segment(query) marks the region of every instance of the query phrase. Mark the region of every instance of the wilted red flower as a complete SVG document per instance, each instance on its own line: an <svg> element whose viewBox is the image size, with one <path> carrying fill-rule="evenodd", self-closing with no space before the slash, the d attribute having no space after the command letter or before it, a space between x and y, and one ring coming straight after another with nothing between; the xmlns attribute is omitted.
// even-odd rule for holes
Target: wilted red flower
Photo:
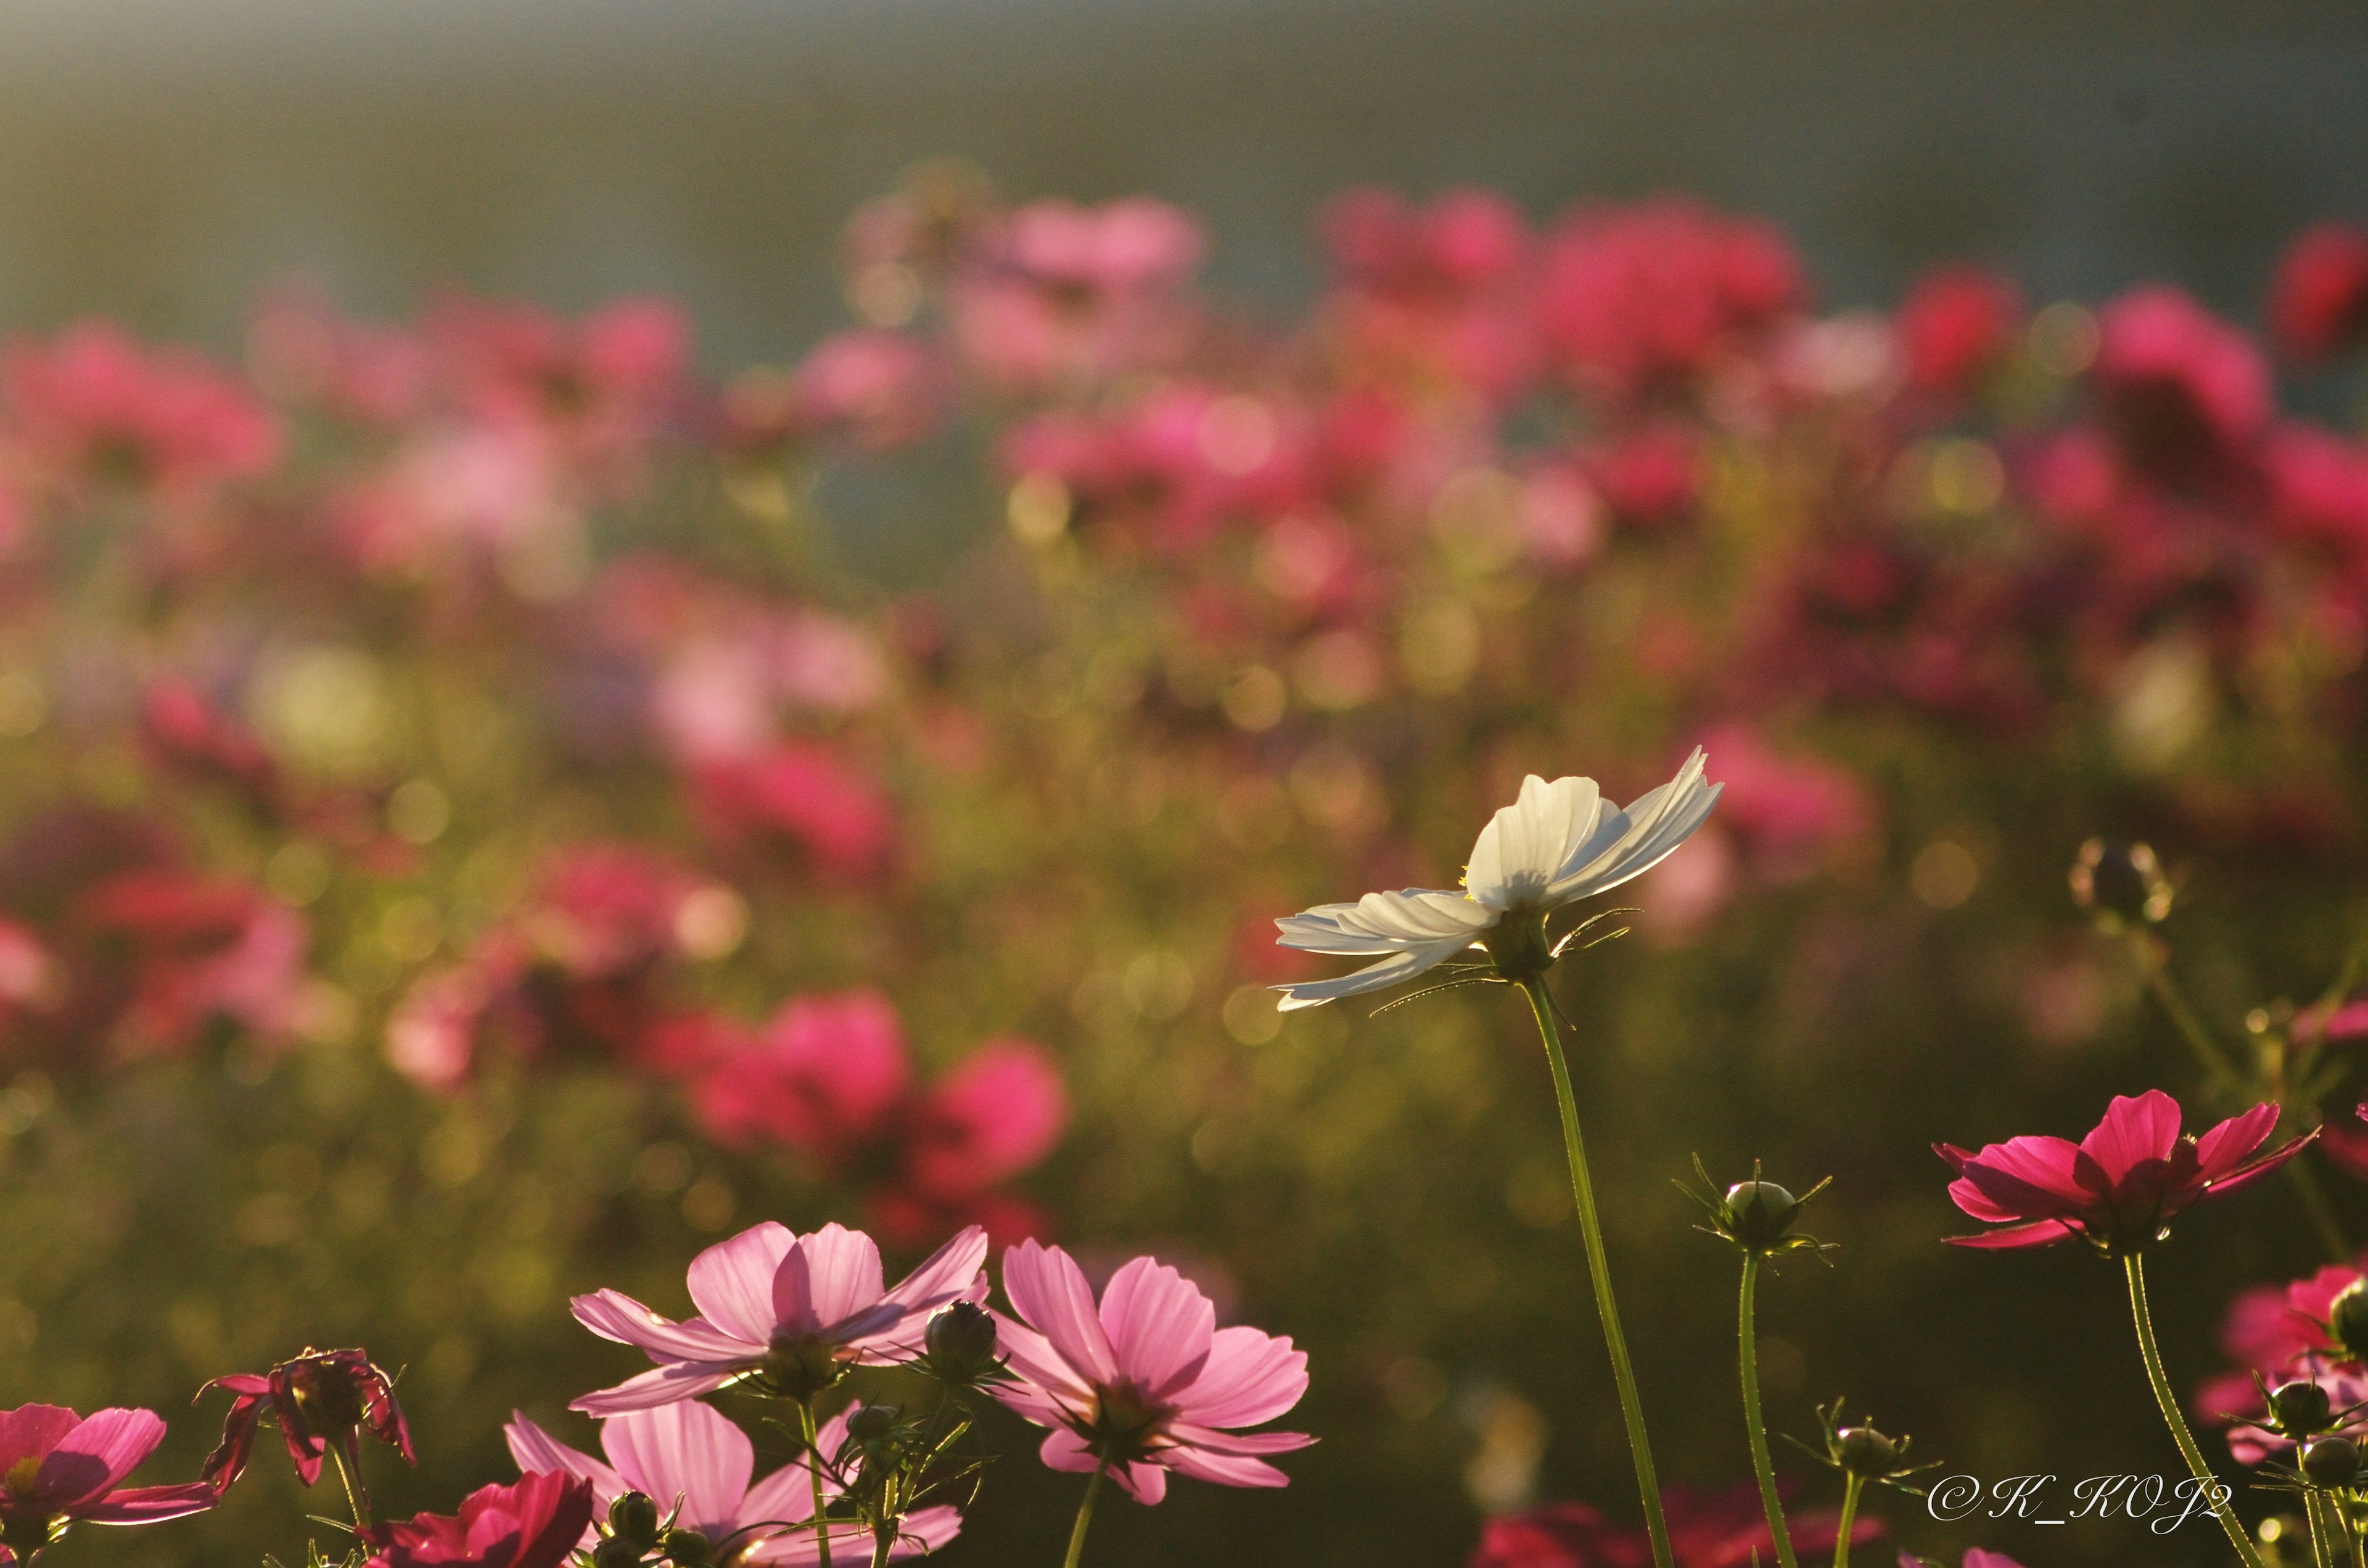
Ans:
<svg viewBox="0 0 2368 1568"><path fill-rule="evenodd" d="M2281 348L2299 363L2312 364L2354 344L2368 323L2368 231L2346 224L2326 223L2310 228L2295 240L2280 262L2271 285L2267 310L2271 333Z"/></svg>
<svg viewBox="0 0 2368 1568"><path fill-rule="evenodd" d="M2007 352L2026 308L2020 290L2010 281L1978 267L1951 266L1919 278L1897 311L1896 324L1910 389L1923 394L1952 399L1966 397Z"/></svg>
<svg viewBox="0 0 2368 1568"><path fill-rule="evenodd" d="M344 1454L359 1485L359 1438L366 1431L416 1463L406 1421L394 1395L391 1379L359 1347L325 1352L309 1349L264 1374L234 1374L213 1380L199 1393L219 1386L234 1394L220 1442L202 1466L202 1479L222 1490L236 1481L246 1466L259 1423L268 1409L275 1417L300 1480L308 1486L313 1485L333 1446Z"/></svg>
<svg viewBox="0 0 2368 1568"><path fill-rule="evenodd" d="M423 1513L409 1521L378 1525L358 1532L370 1551L369 1568L562 1568L592 1522L594 1505L591 1481L556 1472L525 1474L514 1485L487 1485L465 1498L456 1517Z"/></svg>
<svg viewBox="0 0 2368 1568"><path fill-rule="evenodd" d="M1943 1142L1934 1149L1959 1175L1949 1194L1967 1215L2003 1228L1946 1239L1953 1244L1989 1249L2029 1248L2079 1239L2111 1256L2127 1256L2164 1238L2180 1213L2204 1200L2238 1191L2291 1159L2318 1136L2315 1129L2263 1156L2254 1153L2276 1129L2280 1108L2267 1102L2214 1127L2199 1138L2181 1135L2179 1104L2161 1090L2150 1090L2139 1096L2114 1096L2098 1128L2078 1144L2053 1136L2022 1136L1973 1153Z"/></svg>
<svg viewBox="0 0 2368 1568"><path fill-rule="evenodd" d="M1642 1528L1615 1526L1587 1504L1559 1503L1488 1520L1466 1568L1643 1568L1653 1561L1648 1540ZM1707 1496L1684 1488L1668 1488L1662 1493L1673 1558L1679 1568L1746 1568L1753 1562L1773 1562L1774 1544L1756 1487L1748 1483ZM1839 1538L1839 1513L1822 1510L1793 1513L1787 1519L1789 1539L1797 1553L1830 1551ZM1880 1539L1885 1528L1880 1520L1860 1518L1850 1535L1854 1545Z"/></svg>
<svg viewBox="0 0 2368 1568"><path fill-rule="evenodd" d="M117 1525L159 1522L203 1511L219 1501L217 1490L204 1482L127 1488L118 1484L154 1450L165 1436L165 1424L154 1411L109 1407L82 1418L66 1407L29 1404L0 1413L0 1562L27 1562L76 1521Z"/></svg>
<svg viewBox="0 0 2368 1568"><path fill-rule="evenodd" d="M113 325L93 323L68 328L48 343L20 339L0 356L0 391L5 391L11 428L9 437L34 471L73 486L104 483L179 497L263 472L279 456L279 436L273 420L249 391L228 374L186 350L146 349Z"/></svg>

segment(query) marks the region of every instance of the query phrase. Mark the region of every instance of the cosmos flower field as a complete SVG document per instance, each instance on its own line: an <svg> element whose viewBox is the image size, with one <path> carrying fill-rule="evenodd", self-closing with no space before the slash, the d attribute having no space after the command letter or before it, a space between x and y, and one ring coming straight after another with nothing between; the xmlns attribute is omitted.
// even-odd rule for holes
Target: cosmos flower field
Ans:
<svg viewBox="0 0 2368 1568"><path fill-rule="evenodd" d="M1281 318L1201 283L1217 233L1158 200L1007 202L962 169L932 165L852 216L839 256L850 323L789 365L739 366L661 299L569 313L458 295L374 323L294 287L264 297L239 353L201 352L88 321L0 346L0 1550L52 1563L465 1565L1437 1563L1506 1568L2146 1562L2360 1568L2368 1392L2368 230L2256 235L2270 291L2226 314L2162 279L2098 301L2044 300L1977 264L1941 265L1879 306L1834 307L1773 227L1680 196L1529 215L1487 192L1340 194L1314 222L1321 289ZM1941 1481L2150 1476L2187 1518L1951 1512ZM916 588L878 570L890 521L962 541L938 580Z"/></svg>

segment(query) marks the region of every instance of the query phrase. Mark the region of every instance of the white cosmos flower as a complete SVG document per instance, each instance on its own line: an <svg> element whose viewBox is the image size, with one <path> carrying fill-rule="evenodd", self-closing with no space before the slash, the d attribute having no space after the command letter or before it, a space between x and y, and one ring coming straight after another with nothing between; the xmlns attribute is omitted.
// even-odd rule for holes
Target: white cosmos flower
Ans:
<svg viewBox="0 0 2368 1568"><path fill-rule="evenodd" d="M1651 869L1680 846L1706 819L1724 787L1705 781L1706 754L1698 747L1671 780L1640 797L1624 810L1605 800L1594 779L1568 776L1549 783L1533 775L1525 778L1517 802L1496 812L1471 852L1463 892L1415 889L1368 893L1356 903L1325 904L1277 921L1281 946L1319 953L1381 958L1380 961L1342 977L1281 986L1283 1010L1312 1006L1340 997L1380 990L1417 975L1482 942L1496 927L1607 891Z"/></svg>

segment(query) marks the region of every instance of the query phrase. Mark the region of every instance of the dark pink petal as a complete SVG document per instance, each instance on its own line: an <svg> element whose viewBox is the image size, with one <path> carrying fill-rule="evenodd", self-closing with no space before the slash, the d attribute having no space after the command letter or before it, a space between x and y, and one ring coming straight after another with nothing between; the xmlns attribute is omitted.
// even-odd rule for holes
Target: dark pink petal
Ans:
<svg viewBox="0 0 2368 1568"><path fill-rule="evenodd" d="M209 1388L218 1385L229 1388L237 1395L226 1414L222 1438L201 1466L201 1478L218 1488L226 1488L239 1478L248 1461L263 1408L269 1399L269 1380L258 1375L241 1374L215 1381Z"/></svg>
<svg viewBox="0 0 2368 1568"><path fill-rule="evenodd" d="M2027 1218L2032 1210L2023 1205L2010 1206L1995 1201L1969 1176L1964 1176L1949 1185L1948 1194L1961 1210L1972 1218L1992 1223L2019 1221Z"/></svg>
<svg viewBox="0 0 2368 1568"><path fill-rule="evenodd" d="M2180 1142L2181 1112L2175 1099L2157 1088L2136 1096L2113 1096L2100 1125L2082 1140L2080 1147L2116 1186L2135 1166L2147 1160L2168 1161Z"/></svg>
<svg viewBox="0 0 2368 1568"><path fill-rule="evenodd" d="M1978 1159L1968 1165L1960 1184L1969 1185L1982 1198L2013 1219L2029 1219L2085 1213L2098 1208L2106 1194L2101 1190L2074 1199L2032 1186L2002 1170L1986 1165Z"/></svg>
<svg viewBox="0 0 2368 1568"><path fill-rule="evenodd" d="M773 1303L776 1276L796 1240L791 1230L776 1221L765 1221L697 1255L688 1271L688 1290L702 1318L737 1338L759 1345L768 1343L776 1325Z"/></svg>
<svg viewBox="0 0 2368 1568"><path fill-rule="evenodd" d="M1209 1357L1197 1380L1175 1396L1179 1420L1209 1427L1248 1426L1277 1417L1295 1405L1308 1385L1306 1353L1297 1351L1289 1338L1270 1336L1253 1327L1233 1326L1215 1332Z"/></svg>
<svg viewBox="0 0 2368 1568"><path fill-rule="evenodd" d="M42 1404L29 1404L0 1413L0 1471L10 1470L27 1459L43 1458L79 1425L80 1418L69 1408Z"/></svg>
<svg viewBox="0 0 2368 1568"><path fill-rule="evenodd" d="M1060 1247L1044 1247L1031 1239L1005 1252L1003 1286L1019 1317L1044 1335L1057 1354L1089 1383L1103 1384L1117 1381L1116 1358L1096 1310L1092 1293L1081 1270Z"/></svg>
<svg viewBox="0 0 2368 1568"><path fill-rule="evenodd" d="M1141 1386L1154 1402L1164 1402L1198 1376L1208 1357L1214 1331L1214 1304L1175 1268L1144 1256L1124 1265L1105 1288L1099 1313L1122 1376Z"/></svg>
<svg viewBox="0 0 2368 1568"><path fill-rule="evenodd" d="M1985 1147L1967 1160L1963 1173L1970 1178L1979 1170L1989 1170L2066 1205L2085 1206L2094 1194L2079 1181L2078 1172L2081 1147L2063 1139L2044 1135L2018 1137Z"/></svg>
<svg viewBox="0 0 2368 1568"><path fill-rule="evenodd" d="M1945 1142L1936 1142L1931 1146L1935 1153L1961 1174L1967 1162L1974 1157L1974 1152Z"/></svg>
<svg viewBox="0 0 2368 1568"><path fill-rule="evenodd" d="M754 1449L749 1438L722 1414L697 1401L684 1401L616 1416L603 1424L602 1444L620 1476L633 1487L661 1501L662 1507L680 1497L684 1524L719 1539L736 1525L738 1509L754 1471Z"/></svg>
<svg viewBox="0 0 2368 1568"><path fill-rule="evenodd" d="M832 1222L798 1240L784 1259L773 1281L773 1313L778 1331L796 1336L824 1336L880 1304L886 1290L878 1248L869 1236Z"/></svg>
<svg viewBox="0 0 2368 1568"><path fill-rule="evenodd" d="M693 1399L724 1386L749 1369L751 1363L740 1362L723 1364L679 1362L663 1366L615 1386L582 1396L571 1403L570 1409L602 1418L635 1410L650 1409L677 1401Z"/></svg>
<svg viewBox="0 0 2368 1568"><path fill-rule="evenodd" d="M641 1348L658 1360L718 1361L762 1355L766 1340L743 1341L698 1318L677 1323L650 1311L643 1304L610 1289L571 1300L572 1313L581 1324L602 1337Z"/></svg>
<svg viewBox="0 0 2368 1568"><path fill-rule="evenodd" d="M95 1412L64 1437L42 1461L34 1483L34 1490L65 1508L110 1490L151 1454L163 1440L166 1424L154 1411L116 1407Z"/></svg>
<svg viewBox="0 0 2368 1568"><path fill-rule="evenodd" d="M2058 1221L2047 1220L1964 1236L1943 1237L1943 1241L1951 1244L1978 1249L1994 1250L2021 1249L2055 1244L2077 1238L2080 1233Z"/></svg>
<svg viewBox="0 0 2368 1568"><path fill-rule="evenodd" d="M97 1524L121 1525L159 1522L206 1511L221 1500L221 1493L208 1483L196 1483L120 1489L99 1500L71 1510L76 1517Z"/></svg>
<svg viewBox="0 0 2368 1568"><path fill-rule="evenodd" d="M2206 1184L2215 1183L2233 1172L2273 1132L2281 1114L2278 1106L2264 1102L2212 1128L2197 1140L2198 1176Z"/></svg>
<svg viewBox="0 0 2368 1568"><path fill-rule="evenodd" d="M2205 1194L2215 1199L2244 1189L2283 1165L2317 1139L2321 1130L2313 1129L2271 1152L2237 1168L2210 1185Z"/></svg>

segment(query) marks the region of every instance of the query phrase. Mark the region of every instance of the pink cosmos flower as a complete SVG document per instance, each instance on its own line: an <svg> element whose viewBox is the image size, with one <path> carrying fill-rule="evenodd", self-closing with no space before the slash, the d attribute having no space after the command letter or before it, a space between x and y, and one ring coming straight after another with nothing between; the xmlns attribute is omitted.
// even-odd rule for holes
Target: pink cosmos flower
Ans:
<svg viewBox="0 0 2368 1568"><path fill-rule="evenodd" d="M1041 1163L1058 1143L1067 1119L1067 1100L1058 1072L1040 1046L1017 1039L990 1040L933 1085L916 1085L904 1034L892 1003L873 990L794 998L751 1039L716 1051L692 1087L693 1108L709 1135L730 1146L771 1140L803 1151L836 1176L871 1170L886 1173L873 1199L874 1215L893 1241L913 1240L954 1223L992 1220L990 1236L1024 1235L1030 1216L1008 1209L991 1189Z"/></svg>
<svg viewBox="0 0 2368 1568"><path fill-rule="evenodd" d="M1340 280L1325 311L1359 368L1420 386L1440 381L1499 401L1518 393L1532 377L1538 357L1528 297L1532 244L1521 214L1499 195L1477 190L1450 191L1421 209L1385 190L1348 191L1328 204L1318 222Z"/></svg>
<svg viewBox="0 0 2368 1568"><path fill-rule="evenodd" d="M1250 1434L1231 1430L1271 1420L1295 1406L1307 1386L1306 1358L1290 1341L1245 1325L1216 1329L1213 1303L1178 1271L1145 1256L1121 1267L1105 1290L1099 1310L1084 1273L1064 1251L1028 1241L1004 1255L1004 1289L1019 1318L998 1314L999 1342L1016 1381L992 1386L995 1396L1027 1420L1052 1429L1039 1453L1055 1470L1089 1474L1103 1468L1141 1504L1163 1500L1168 1472L1234 1486L1280 1487L1289 1479L1262 1457L1306 1448L1315 1438L1291 1431Z"/></svg>
<svg viewBox="0 0 2368 1568"><path fill-rule="evenodd" d="M1934 1149L1959 1175L1949 1194L1964 1213L2002 1228L1946 1239L1954 1244L1988 1249L2029 1248L2080 1239L2109 1256L2126 1256L2167 1236L2173 1222L2189 1208L2250 1185L2292 1158L2317 1137L2316 1129L2261 1156L2255 1153L2277 1127L2279 1109L2267 1102L2214 1127L2199 1138L2180 1134L2181 1108L2163 1091L2150 1090L2139 1096L2114 1096L2099 1126L2078 1144L2051 1136L2022 1136L1974 1152L1943 1143Z"/></svg>
<svg viewBox="0 0 2368 1568"><path fill-rule="evenodd" d="M1192 322L1182 292L1204 249L1203 236L1193 220L1167 204L1139 197L1089 209L1057 199L1032 203L1010 212L985 244L975 247L948 291L955 338L966 358L993 384L1030 391L1067 380L1155 365L1173 358Z"/></svg>
<svg viewBox="0 0 2368 1568"><path fill-rule="evenodd" d="M1466 1568L1647 1568L1653 1559L1645 1529L1612 1524L1593 1507L1578 1503L1558 1503L1488 1520ZM1744 1568L1774 1561L1773 1540L1755 1486L1748 1483L1708 1496L1679 1486L1662 1493L1673 1558L1679 1568ZM1793 1511L1787 1517L1790 1542L1802 1556L1830 1551L1839 1539L1839 1515L1832 1510ZM1850 1533L1854 1546L1878 1539L1885 1532L1882 1521L1861 1517Z"/></svg>
<svg viewBox="0 0 2368 1568"><path fill-rule="evenodd" d="M512 1486L487 1485L464 1499L457 1517L423 1513L409 1521L376 1525L359 1533L370 1551L368 1568L559 1568L567 1562L593 1518L592 1487L589 1482L562 1472L527 1474Z"/></svg>
<svg viewBox="0 0 2368 1568"><path fill-rule="evenodd" d="M47 343L19 340L0 356L0 385L10 411L14 440L34 470L71 485L113 483L179 497L258 473L277 460L281 443L276 425L248 390L225 372L185 351L146 349L111 324L89 324L69 328Z"/></svg>
<svg viewBox="0 0 2368 1568"><path fill-rule="evenodd" d="M165 1424L154 1411L109 1407L83 1418L68 1408L31 1403L0 1414L0 1562L28 1562L71 1523L136 1524L165 1521L210 1509L219 1499L219 1492L207 1482L126 1488L118 1484L155 1449L165 1436Z"/></svg>
<svg viewBox="0 0 2368 1568"><path fill-rule="evenodd" d="M1910 389L1929 396L1956 400L1969 395L2006 353L2026 309L2020 290L2010 281L1977 267L1952 266L1919 278L1899 308L1896 324Z"/></svg>
<svg viewBox="0 0 2368 1568"><path fill-rule="evenodd" d="M2325 223L2307 230L2294 243L2279 264L2267 304L2271 335L2284 352L2302 364L2313 364L2357 342L2363 326L2368 326L2368 232L2350 225Z"/></svg>
<svg viewBox="0 0 2368 1568"><path fill-rule="evenodd" d="M663 1516L679 1507L677 1526L698 1530L709 1540L723 1568L746 1563L803 1564L820 1560L813 1526L785 1532L778 1527L813 1520L813 1479L803 1456L752 1484L755 1453L746 1434L715 1410L695 1400L612 1416L601 1425L601 1443L608 1463L564 1444L517 1412L504 1434L522 1472L563 1472L590 1482L596 1505L604 1509L626 1491L640 1491L653 1499ZM940 1505L906 1515L893 1559L933 1551L961 1532L958 1510ZM851 1521L829 1528L835 1561L869 1562L872 1540L868 1528ZM821 1426L814 1448L825 1456L836 1455L846 1439L847 1415L842 1413ZM838 1495L841 1486L825 1472L825 1497ZM589 1547L596 1539L589 1531L580 1544Z"/></svg>
<svg viewBox="0 0 2368 1568"><path fill-rule="evenodd" d="M643 1348L658 1365L656 1369L576 1400L571 1408L603 1417L688 1400L745 1379L790 1398L805 1399L829 1385L848 1364L888 1365L917 1356L926 1319L951 1301L984 1297L986 1233L974 1226L956 1235L893 1290L886 1289L879 1253L871 1237L833 1223L802 1237L768 1221L700 1253L689 1267L688 1287L700 1315L677 1323L611 1290L577 1297L571 1303L576 1320L599 1336Z"/></svg>
<svg viewBox="0 0 2368 1568"><path fill-rule="evenodd" d="M696 809L711 835L726 841L779 836L802 848L820 870L841 878L861 878L882 869L895 841L895 817L882 785L830 747L815 742L782 741L751 756L703 763L691 773Z"/></svg>

